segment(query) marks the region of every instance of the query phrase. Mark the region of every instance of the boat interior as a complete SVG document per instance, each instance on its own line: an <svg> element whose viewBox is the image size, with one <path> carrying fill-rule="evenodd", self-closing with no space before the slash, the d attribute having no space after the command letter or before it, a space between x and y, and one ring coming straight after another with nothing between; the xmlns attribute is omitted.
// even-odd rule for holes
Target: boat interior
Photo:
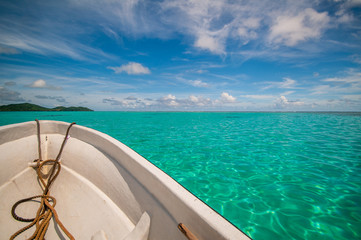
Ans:
<svg viewBox="0 0 361 240"><path fill-rule="evenodd" d="M49 194L56 199L56 210L60 220L67 230L77 239L117 239L132 240L159 239L186 239L184 235L178 228L178 223L183 223L200 239L223 239L226 234L248 238L242 235L229 223L167 175L148 161L123 144L107 135L91 129L75 125L70 131L70 136L60 157L61 171L49 190ZM21 124L17 124L0 127L0 162L1 166L0 183L0 239L8 239L20 229L30 224L14 219L11 213L12 206L19 200L41 194L43 189L36 172L33 161L39 158L37 128L35 121ZM41 121L41 152L43 160L55 159L63 142L68 123L49 121ZM39 198L17 205L16 214L24 218L33 218L39 207ZM52 219L46 233L46 239L68 239L56 221ZM33 227L18 235L19 239L29 238L34 232ZM49 171L45 165L41 172L46 175Z"/></svg>

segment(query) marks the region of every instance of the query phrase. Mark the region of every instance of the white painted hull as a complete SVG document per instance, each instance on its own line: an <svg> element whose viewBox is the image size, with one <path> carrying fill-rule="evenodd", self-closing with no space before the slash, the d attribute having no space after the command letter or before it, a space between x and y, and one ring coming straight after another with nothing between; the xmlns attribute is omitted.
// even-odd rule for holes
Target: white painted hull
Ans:
<svg viewBox="0 0 361 240"><path fill-rule="evenodd" d="M76 239L148 239L153 240L172 239L186 239L177 227L179 223L185 224L198 239L249 239L248 237L167 175L148 161L120 142L105 134L82 126L74 125L69 133L71 137L66 144L61 158L62 170L50 190L52 196L57 199L56 210L62 223ZM37 126L35 121L0 127L0 239L7 239L18 230L28 224L15 220L10 213L12 205L18 200L42 193L35 170L27 164L38 158ZM53 121L40 121L43 159L55 159L64 137L68 123ZM34 217L38 204L34 202L24 204L18 207L17 214L29 218ZM67 239L58 226L52 220L45 238L49 239ZM30 229L20 235L19 239L29 238L34 230Z"/></svg>

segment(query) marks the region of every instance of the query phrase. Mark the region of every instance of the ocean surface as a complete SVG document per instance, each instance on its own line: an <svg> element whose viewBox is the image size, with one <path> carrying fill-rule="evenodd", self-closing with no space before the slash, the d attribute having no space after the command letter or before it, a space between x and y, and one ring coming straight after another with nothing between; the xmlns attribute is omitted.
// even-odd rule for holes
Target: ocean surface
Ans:
<svg viewBox="0 0 361 240"><path fill-rule="evenodd" d="M130 147L160 168L244 232L255 240L274 239L312 239L323 240L336 239L340 240L361 239L361 113L258 113L214 112L0 112L0 125L30 121L35 119L74 122L107 133Z"/></svg>

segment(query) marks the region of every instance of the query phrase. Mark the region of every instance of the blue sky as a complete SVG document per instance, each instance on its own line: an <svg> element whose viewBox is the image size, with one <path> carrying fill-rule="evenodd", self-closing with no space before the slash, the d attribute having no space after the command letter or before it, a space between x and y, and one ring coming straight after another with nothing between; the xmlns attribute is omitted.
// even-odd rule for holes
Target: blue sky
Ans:
<svg viewBox="0 0 361 240"><path fill-rule="evenodd" d="M254 1L170 0L145 1L139 0L120 0L8 1L0 0L0 105L28 102L49 107L62 106L85 106L95 110L180 111L361 111L361 0L290 1L258 0Z"/></svg>

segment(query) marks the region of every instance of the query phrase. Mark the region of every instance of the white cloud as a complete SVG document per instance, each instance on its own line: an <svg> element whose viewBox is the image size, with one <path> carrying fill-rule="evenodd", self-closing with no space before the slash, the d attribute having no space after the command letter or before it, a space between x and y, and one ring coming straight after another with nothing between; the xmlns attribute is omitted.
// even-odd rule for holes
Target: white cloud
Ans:
<svg viewBox="0 0 361 240"><path fill-rule="evenodd" d="M96 24L98 24L99 19L104 25L106 25L108 29L103 29L107 32L110 28L114 31L121 32L120 36L125 34L132 37L154 36L162 38L169 36L173 29L166 28L159 20L163 13L160 9L162 4L161 2L153 1L131 0L120 0L122 1L114 0L104 1L100 2L96 0L71 0L69 2L72 4L71 8L78 10L86 14L81 17L88 19L87 20Z"/></svg>
<svg viewBox="0 0 361 240"><path fill-rule="evenodd" d="M312 93L310 94L316 95L330 93L334 91L338 92L336 91L339 91L335 89L328 85L319 85L317 86L312 88L311 91Z"/></svg>
<svg viewBox="0 0 361 240"><path fill-rule="evenodd" d="M345 23L349 23L353 21L354 19L355 18L351 15L346 13L340 13L337 19L336 20L337 22L342 24Z"/></svg>
<svg viewBox="0 0 361 240"><path fill-rule="evenodd" d="M176 97L174 95L170 94L168 94L168 95L163 97L162 99L166 101L171 100L176 100Z"/></svg>
<svg viewBox="0 0 361 240"><path fill-rule="evenodd" d="M153 100L147 99L143 99L135 97L127 97L123 99L109 98L104 98L102 102L106 104L109 103L114 106L120 106L121 108L132 109L143 109L148 106L151 105L152 101Z"/></svg>
<svg viewBox="0 0 361 240"><path fill-rule="evenodd" d="M128 97L120 99L113 97L103 98L103 103L128 109L151 109L156 110L163 109L161 110L168 109L186 110L193 109L210 109L216 106L221 107L226 103L219 100L219 99L215 100L202 96L189 95L188 97L178 98L175 95L169 94L157 99L146 98Z"/></svg>
<svg viewBox="0 0 361 240"><path fill-rule="evenodd" d="M159 103L166 106L171 107L179 106L179 103L174 95L170 94L167 94L169 95L163 97L159 99L158 100Z"/></svg>
<svg viewBox="0 0 361 240"><path fill-rule="evenodd" d="M189 43L195 48L208 51L214 54L226 54L235 50L250 41L255 41L258 46L264 46L266 30L270 28L269 40L274 43L292 46L307 40L319 38L327 27L339 27L328 23L335 17L324 12L313 10L320 6L319 1L289 1L285 0L277 1L270 0L248 1L206 0L199 1L179 0L147 1L137 0L107 1L85 0L71 0L67 1L60 1L51 5L38 3L39 9L33 8L31 16L25 10L18 10L21 16L29 17L30 21L24 21L17 17L9 14L5 16L7 19L0 26L1 43L5 48L0 48L0 52L14 53L19 50L44 55L61 55L80 60L102 59L98 56L114 59L114 56L91 46L92 41L87 41L90 34L100 30L118 42L122 42L122 36L133 38L140 38L145 37L167 39L182 36L181 41ZM347 12L349 8L344 7L344 13L338 17L340 22L350 21L351 17ZM353 0L335 4L336 11L341 5L357 6L359 0ZM38 15L45 16L39 25L38 18L31 18ZM57 21L65 16L72 16L71 20ZM87 22L87 28L83 29L83 22ZM256 52L261 52L265 48L257 48ZM85 39L86 43L79 41L79 39ZM47 14L43 14L46 10Z"/></svg>
<svg viewBox="0 0 361 240"><path fill-rule="evenodd" d="M45 88L46 86L46 81L42 79L41 79L34 81L30 86L30 87L37 88Z"/></svg>
<svg viewBox="0 0 361 240"><path fill-rule="evenodd" d="M196 47L198 47L204 50L208 50L213 53L220 54L224 53L224 46L220 41L220 39L207 35L199 35L194 45Z"/></svg>
<svg viewBox="0 0 361 240"><path fill-rule="evenodd" d="M284 88L288 89L291 88L295 88L296 82L297 81L290 78L285 77L283 82L281 82L279 86L280 88Z"/></svg>
<svg viewBox="0 0 361 240"><path fill-rule="evenodd" d="M205 88L209 87L209 84L200 80L189 80L189 84L195 87L198 87Z"/></svg>
<svg viewBox="0 0 361 240"><path fill-rule="evenodd" d="M361 84L361 72L350 72L348 76L342 77L340 77L328 78L321 81L327 82L342 83L347 83L351 84L354 83L358 85L359 84Z"/></svg>
<svg viewBox="0 0 361 240"><path fill-rule="evenodd" d="M271 42L277 45L282 45L293 46L306 41L320 38L326 29L338 27L329 23L333 20L327 12L319 12L315 10L320 4L313 1L247 1L243 2L235 1L197 1L180 0L176 1L162 1L162 13L172 13L162 15L161 19L177 32L179 32L194 39L194 46L201 49L210 51L215 54L226 54L230 50L248 43L253 40L258 43L263 44L266 42ZM269 34L264 29L270 29ZM233 45L227 45L230 41ZM241 43L236 45L237 40ZM261 52L263 50L259 49L257 51Z"/></svg>
<svg viewBox="0 0 361 240"><path fill-rule="evenodd" d="M361 0L346 0L344 3L344 7L349 8L361 6Z"/></svg>
<svg viewBox="0 0 361 240"><path fill-rule="evenodd" d="M359 95L354 95L350 94L352 95L346 95L342 96L343 99L347 99L351 100L358 101L361 103L361 94Z"/></svg>
<svg viewBox="0 0 361 240"><path fill-rule="evenodd" d="M205 98L201 96L190 95L188 98L184 98L178 99L173 95L170 94L166 96L157 100L156 107L165 108L163 107L168 107L180 109L188 109L194 107L203 107L208 108L212 106L213 104L212 100L209 98Z"/></svg>
<svg viewBox="0 0 361 240"><path fill-rule="evenodd" d="M186 102L188 106L192 106L205 107L209 107L213 105L213 104L210 98L198 97L191 95L188 99L188 100L184 102Z"/></svg>
<svg viewBox="0 0 361 240"><path fill-rule="evenodd" d="M276 100L281 104L288 104L289 102L286 98L285 96L282 96L278 99Z"/></svg>
<svg viewBox="0 0 361 240"><path fill-rule="evenodd" d="M109 95L101 94L96 99L103 97L103 103L98 109L121 110L143 110L152 111L156 110L195 111L200 110L204 111L211 110L234 110L239 111L243 110L256 111L282 110L289 111L310 111L308 110L319 111L331 110L338 111L352 111L360 109L361 103L361 95L355 94L348 94L336 96L331 96L327 98L319 98L318 96L314 98L309 94L307 98L297 99L284 95L279 96L275 95L241 95L233 102L229 102L231 94L223 94L223 102L221 93L218 97L211 98L204 96L191 94L187 96L177 96L173 94L168 94L161 97L157 94L141 94L141 96L134 93L128 96L121 97L115 93L110 93Z"/></svg>
<svg viewBox="0 0 361 240"><path fill-rule="evenodd" d="M249 18L248 18L243 21L242 20L242 25L247 28L250 29L255 29L259 28L261 23L260 24L261 19L259 18L251 17Z"/></svg>
<svg viewBox="0 0 361 240"><path fill-rule="evenodd" d="M168 28L171 28L178 32L190 37L194 42L193 46L202 50L206 50L214 54L225 54L225 42L229 33L229 27L220 19L227 9L229 5L224 1L194 1L180 0L178 1L165 1L161 4L163 12L165 13L160 19L169 24Z"/></svg>
<svg viewBox="0 0 361 240"><path fill-rule="evenodd" d="M305 41L309 39L316 39L320 37L322 32L328 27L328 23L330 22L330 18L326 12L319 13L312 8L308 8L301 12L296 15L281 15L276 18L274 23L271 27L269 37L270 41L276 43L282 43L288 46L294 46L300 42Z"/></svg>
<svg viewBox="0 0 361 240"><path fill-rule="evenodd" d="M281 93L281 95L285 96L293 94L295 91L288 91Z"/></svg>
<svg viewBox="0 0 361 240"><path fill-rule="evenodd" d="M274 4L266 4L262 1L259 5L251 2L243 2L243 3L227 1L216 1L212 0L206 1L197 1L179 0L177 1L163 1L162 6L163 12L171 12L173 15L164 15L162 19L166 22L170 24L172 28L194 40L194 47L211 52L211 53L221 55L227 54L227 48L236 46L226 45L229 39L235 40L245 44L250 40L257 39L258 35L256 30L260 29L262 19L267 11L263 8Z"/></svg>
<svg viewBox="0 0 361 240"><path fill-rule="evenodd" d="M47 84L45 80L41 79L39 79L35 81L31 84L27 86L33 88L40 88L52 90L61 90L62 88L57 86L49 85Z"/></svg>
<svg viewBox="0 0 361 240"><path fill-rule="evenodd" d="M151 73L148 67L146 67L139 63L134 62L130 62L127 64L125 64L119 67L108 67L108 69L112 69L115 73L120 73L125 72L130 75L151 74L149 73Z"/></svg>
<svg viewBox="0 0 361 240"><path fill-rule="evenodd" d="M303 106L305 103L301 101L295 100L297 101L292 101L288 100L285 96L281 96L275 101L274 105L276 109L284 109L298 107Z"/></svg>
<svg viewBox="0 0 361 240"><path fill-rule="evenodd" d="M174 95L168 94L170 95L164 96L164 97L157 100L156 106L161 108L165 107L169 107L181 109L188 109L194 107L198 108L199 107L205 107L205 110L206 109L213 106L213 101L209 98L207 98L200 96L191 95L186 98L177 99Z"/></svg>
<svg viewBox="0 0 361 240"><path fill-rule="evenodd" d="M262 88L264 90L271 88L291 89L299 88L297 86L297 81L287 77L284 77L282 82L265 82L269 85Z"/></svg>
<svg viewBox="0 0 361 240"><path fill-rule="evenodd" d="M229 106L232 104L236 103L236 98L225 92L223 92L220 97L219 99L212 100L212 99L201 96L190 95L188 98L181 98L179 99L175 97L176 96L170 94L161 98L157 100L158 107L170 107L180 109L185 109L200 108L207 109L215 107L221 107L226 105Z"/></svg>
<svg viewBox="0 0 361 240"><path fill-rule="evenodd" d="M189 80L184 78L180 76L175 76L176 79L180 82L185 84L190 85L194 87L201 88L206 88L210 87L210 84L199 79L193 80Z"/></svg>
<svg viewBox="0 0 361 240"><path fill-rule="evenodd" d="M259 100L265 100L274 99L275 97L275 95L241 95L240 97L252 99Z"/></svg>
<svg viewBox="0 0 361 240"><path fill-rule="evenodd" d="M203 107L207 108L212 106L213 102L210 98L205 98L201 96L197 96L191 95L187 97L189 98L181 98L179 99L174 96L175 95L169 94L165 96L156 100L156 101L149 103L149 106L162 109L166 108L187 109L194 107Z"/></svg>
<svg viewBox="0 0 361 240"><path fill-rule="evenodd" d="M221 102L224 103L232 103L236 102L236 98L231 95L230 94L226 92L222 92L220 99Z"/></svg>
<svg viewBox="0 0 361 240"><path fill-rule="evenodd" d="M361 95L361 72L349 71L346 76L340 77L327 78L320 81L324 82L323 83L312 88L311 91L313 95L317 94L318 95L329 94L327 95L334 94L345 94L360 93Z"/></svg>
<svg viewBox="0 0 361 240"><path fill-rule="evenodd" d="M237 33L242 41L243 41L243 44L246 44L251 40L257 39L258 35L256 31L260 26L260 24L261 18L257 18L252 17L248 18L247 18L240 22L238 29L237 28Z"/></svg>
<svg viewBox="0 0 361 240"><path fill-rule="evenodd" d="M0 25L0 36L1 34L0 43L4 46L0 48L0 53L7 54L17 54L21 52L28 52L46 56L57 55L69 57L78 60L85 60L90 62L94 62L100 58L114 59L113 55L105 53L99 49L93 48L70 38L66 38L60 34L54 33L53 29L42 30L42 35L34 33L32 27L21 24L22 25L20 29L10 27L10 25L5 27ZM68 30L68 26L63 26L64 29Z"/></svg>
<svg viewBox="0 0 361 240"><path fill-rule="evenodd" d="M325 99L315 99L311 105L314 109L319 110L323 110L344 111L359 111L360 108L361 110L361 98L355 98L354 95L347 95L347 97L341 97L343 96L333 98Z"/></svg>
<svg viewBox="0 0 361 240"><path fill-rule="evenodd" d="M127 36L133 38L140 38L145 37L166 39L181 36L195 48L208 51L214 54L226 54L253 40L258 43L264 44L266 35L265 30L270 29L269 40L274 43L292 46L309 39L319 38L327 27L337 27L329 24L331 17L325 12L318 12L312 8L319 7L319 3L311 0L299 1L289 1L285 0L277 1L268 0L254 1L236 1L216 0L198 1L180 0L146 1L136 0L108 1L82 0L70 0L44 6L34 11L33 15L40 14L45 10L51 10L37 29L33 27L38 23L26 23L14 17L9 17L8 22L0 26L1 42L5 47L44 55L57 54L80 60L88 60L98 56L115 59L111 54L107 54L89 44L82 44L79 40L89 32L100 30L118 42L122 42L121 36ZM72 21L54 21L64 16L73 16ZM346 12L339 21L346 21L348 16ZM88 26L86 31L82 28L85 21ZM350 6L354 6L356 1L348 1ZM336 8L343 4L338 3ZM7 24L12 21L14 25ZM53 19L49 17L54 15Z"/></svg>

